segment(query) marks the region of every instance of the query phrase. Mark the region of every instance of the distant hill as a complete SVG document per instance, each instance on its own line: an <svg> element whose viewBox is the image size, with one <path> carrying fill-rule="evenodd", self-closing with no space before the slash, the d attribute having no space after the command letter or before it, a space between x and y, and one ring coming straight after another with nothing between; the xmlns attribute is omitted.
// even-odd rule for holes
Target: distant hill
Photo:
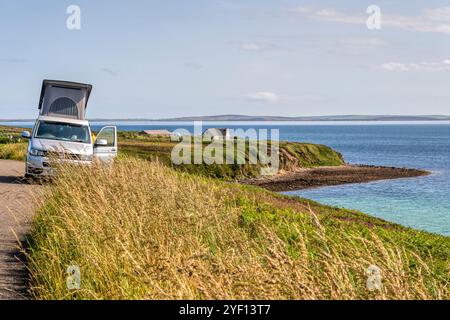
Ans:
<svg viewBox="0 0 450 320"><path fill-rule="evenodd" d="M218 115L214 116L206 116L186 117L163 119L166 121L437 121L450 120L450 116L438 115L405 116L397 115L349 115L327 116L305 116L293 117L271 116L259 116L237 115Z"/></svg>
<svg viewBox="0 0 450 320"><path fill-rule="evenodd" d="M171 122L182 121L318 121L316 122L325 121L439 121L450 120L450 116L442 115L420 115L416 116L394 115L345 115L323 116L302 116L294 117L272 116L260 116L238 115L217 115L213 116L196 116L160 119L129 118L129 119L124 118L118 119L93 118L89 121L128 121L132 122L157 121L167 121ZM31 122L35 119L0 119L0 122Z"/></svg>

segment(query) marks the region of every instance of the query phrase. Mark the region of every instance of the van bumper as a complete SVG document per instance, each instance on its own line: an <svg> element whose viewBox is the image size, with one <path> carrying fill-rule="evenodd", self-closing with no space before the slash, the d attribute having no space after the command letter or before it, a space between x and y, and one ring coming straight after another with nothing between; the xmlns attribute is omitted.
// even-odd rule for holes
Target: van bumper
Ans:
<svg viewBox="0 0 450 320"><path fill-rule="evenodd" d="M51 166L51 162L56 160L50 160L45 157L38 157L27 154L26 164L25 175L30 177L49 176L55 176L55 169ZM58 160L58 163L65 163L77 165L88 166L92 164L92 161L68 160Z"/></svg>

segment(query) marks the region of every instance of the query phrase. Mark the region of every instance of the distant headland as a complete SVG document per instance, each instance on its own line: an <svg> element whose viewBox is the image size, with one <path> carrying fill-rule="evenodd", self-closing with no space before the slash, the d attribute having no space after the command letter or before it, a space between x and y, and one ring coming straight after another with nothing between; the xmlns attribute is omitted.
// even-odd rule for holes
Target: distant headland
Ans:
<svg viewBox="0 0 450 320"><path fill-rule="evenodd" d="M194 116L171 118L152 119L144 118L117 118L113 119L97 118L91 118L90 121L117 121L140 122L163 122L202 121L256 121L260 122L265 121L310 121L314 122L335 121L416 121L450 121L450 116L444 115L341 115L319 116L298 116L294 117L280 116L260 116L238 115L214 115L212 116ZM0 119L0 122L29 122L34 121L34 119Z"/></svg>

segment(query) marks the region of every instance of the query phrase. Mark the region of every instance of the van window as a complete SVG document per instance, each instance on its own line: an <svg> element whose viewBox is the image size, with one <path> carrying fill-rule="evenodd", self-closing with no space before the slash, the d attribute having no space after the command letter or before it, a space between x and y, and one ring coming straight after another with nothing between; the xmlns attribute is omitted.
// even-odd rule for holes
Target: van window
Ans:
<svg viewBox="0 0 450 320"><path fill-rule="evenodd" d="M107 141L107 143L106 147L114 147L115 143L115 128L109 127L103 128L96 138L97 141L101 139L103 139Z"/></svg>
<svg viewBox="0 0 450 320"><path fill-rule="evenodd" d="M52 122L44 121L40 121L37 129L35 137L41 139L65 141L84 143L91 144L91 138L89 134L89 130L88 126L65 123Z"/></svg>
<svg viewBox="0 0 450 320"><path fill-rule="evenodd" d="M51 105L49 109L49 114L59 115L63 115L67 117L72 117L77 118L78 116L78 111L77 104L71 99L66 97L62 97L55 100Z"/></svg>

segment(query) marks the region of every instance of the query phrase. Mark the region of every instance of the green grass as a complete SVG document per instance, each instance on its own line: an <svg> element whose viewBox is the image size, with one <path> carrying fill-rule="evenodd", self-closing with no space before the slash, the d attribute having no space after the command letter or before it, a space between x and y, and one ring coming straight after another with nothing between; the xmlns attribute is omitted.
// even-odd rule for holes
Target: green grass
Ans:
<svg viewBox="0 0 450 320"><path fill-rule="evenodd" d="M151 137L140 134L136 132L119 132L119 149L121 154L127 156L131 156L147 160L153 160L157 159L162 163L180 171L203 176L230 180L255 177L259 176L264 165L249 163L249 143L245 142L245 153L246 165L240 165L217 164L209 165L205 164L181 165L173 165L171 161L171 151L178 142L171 142L170 138L160 137ZM339 166L345 163L341 154L324 145L318 145L305 143L285 142L280 142L280 170L294 170L300 168L307 168L325 166ZM232 155L236 158L236 154Z"/></svg>
<svg viewBox="0 0 450 320"><path fill-rule="evenodd" d="M282 142L280 145L281 152L285 159L290 159L288 158L293 157L294 161L286 164L288 166L294 164L299 167L307 168L325 166L338 166L344 164L343 156L339 153L328 147L323 145L304 143Z"/></svg>
<svg viewBox="0 0 450 320"><path fill-rule="evenodd" d="M26 154L27 144L21 137L21 132L25 129L5 126L0 126L0 159L15 160L21 161L25 160Z"/></svg>
<svg viewBox="0 0 450 320"><path fill-rule="evenodd" d="M27 143L10 143L6 144L0 144L0 159L12 160L23 161L25 160L27 149Z"/></svg>
<svg viewBox="0 0 450 320"><path fill-rule="evenodd" d="M410 229L353 211L324 206L311 201L279 195L262 189L181 173L158 163L132 159L121 159L112 168L60 168L60 174L47 193L33 222L29 255L33 296L39 299L449 299L450 271L450 238ZM374 264L381 269L383 286L381 290L369 291L366 287L366 269ZM81 286L79 290L69 290L66 286L66 270L71 265L79 266L81 273Z"/></svg>

